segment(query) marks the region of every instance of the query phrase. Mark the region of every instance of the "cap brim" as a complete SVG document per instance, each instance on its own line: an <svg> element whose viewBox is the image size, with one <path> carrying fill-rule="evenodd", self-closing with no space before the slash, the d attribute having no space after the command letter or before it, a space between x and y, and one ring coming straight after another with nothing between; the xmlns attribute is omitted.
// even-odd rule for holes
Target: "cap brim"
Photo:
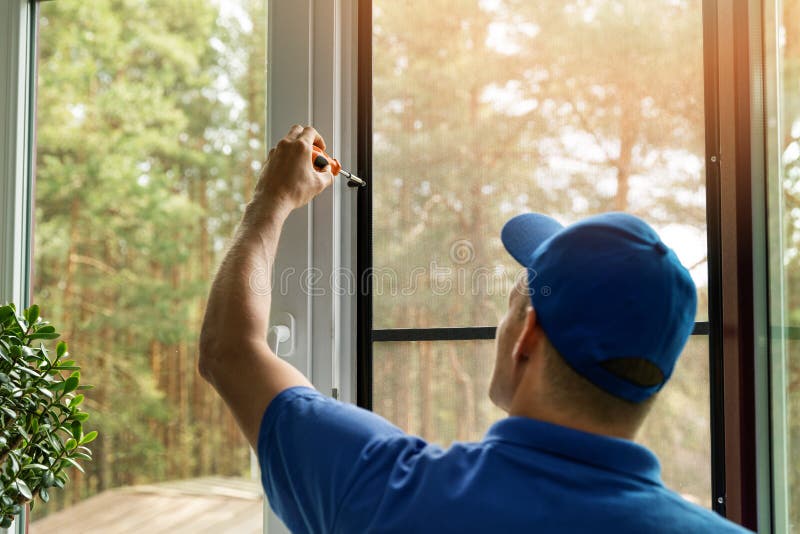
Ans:
<svg viewBox="0 0 800 534"><path fill-rule="evenodd" d="M564 226L551 217L542 214L532 213L527 213L516 216L508 221L503 227L501 233L501 239L506 249L521 265L528 267L532 253L544 242L557 233L564 229Z"/></svg>

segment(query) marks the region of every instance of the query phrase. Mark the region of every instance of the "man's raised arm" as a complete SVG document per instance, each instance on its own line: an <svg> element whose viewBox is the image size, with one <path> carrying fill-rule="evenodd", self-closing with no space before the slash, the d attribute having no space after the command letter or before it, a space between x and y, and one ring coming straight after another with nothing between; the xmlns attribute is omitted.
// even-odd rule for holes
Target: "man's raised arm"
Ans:
<svg viewBox="0 0 800 534"><path fill-rule="evenodd" d="M292 386L311 386L310 382L296 369L276 356L266 344L270 309L271 271L283 223L293 209L304 205L332 183L334 177L329 171L317 172L312 165L312 144L324 149L324 141L312 127L294 126L271 152L259 179L252 201L248 204L231 246L216 275L210 293L200 336L199 370L202 376L211 383L230 408L251 445L256 448L260 422L265 409L277 394ZM257 291L252 283L258 279Z"/></svg>

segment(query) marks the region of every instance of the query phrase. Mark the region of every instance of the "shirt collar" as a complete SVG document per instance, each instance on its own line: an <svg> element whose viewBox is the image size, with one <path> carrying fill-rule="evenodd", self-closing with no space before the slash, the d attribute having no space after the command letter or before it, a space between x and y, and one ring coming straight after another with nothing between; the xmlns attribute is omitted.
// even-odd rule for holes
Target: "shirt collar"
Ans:
<svg viewBox="0 0 800 534"><path fill-rule="evenodd" d="M643 446L628 440L590 433L525 417L513 416L502 419L491 426L483 441L501 441L539 450L638 478L657 485L662 485L659 461L653 453Z"/></svg>

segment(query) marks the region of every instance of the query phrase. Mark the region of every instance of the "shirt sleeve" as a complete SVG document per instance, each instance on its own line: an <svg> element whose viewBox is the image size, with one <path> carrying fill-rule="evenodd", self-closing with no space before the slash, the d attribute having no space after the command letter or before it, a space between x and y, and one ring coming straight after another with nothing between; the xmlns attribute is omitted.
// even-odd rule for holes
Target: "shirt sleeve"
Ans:
<svg viewBox="0 0 800 534"><path fill-rule="evenodd" d="M409 436L381 417L369 411L331 399L308 387L294 387L283 391L271 401L262 419L258 440L258 456L262 473L262 483L270 505L278 517L294 532L332 532L337 521L337 515L344 500L356 500L358 509L364 512L376 509L398 457L410 448L418 450L426 444L419 438Z"/></svg>

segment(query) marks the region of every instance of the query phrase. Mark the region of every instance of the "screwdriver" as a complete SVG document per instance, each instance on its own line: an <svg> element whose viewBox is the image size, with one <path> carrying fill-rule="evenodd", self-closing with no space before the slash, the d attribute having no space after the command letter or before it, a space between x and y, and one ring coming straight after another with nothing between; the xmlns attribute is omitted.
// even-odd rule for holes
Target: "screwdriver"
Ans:
<svg viewBox="0 0 800 534"><path fill-rule="evenodd" d="M331 172L335 176L341 173L347 178L347 185L351 187L362 187L366 186L366 182L360 178L342 168L340 163L336 159L329 156L317 146L313 146L312 161L314 166L320 171L330 164L331 168Z"/></svg>

